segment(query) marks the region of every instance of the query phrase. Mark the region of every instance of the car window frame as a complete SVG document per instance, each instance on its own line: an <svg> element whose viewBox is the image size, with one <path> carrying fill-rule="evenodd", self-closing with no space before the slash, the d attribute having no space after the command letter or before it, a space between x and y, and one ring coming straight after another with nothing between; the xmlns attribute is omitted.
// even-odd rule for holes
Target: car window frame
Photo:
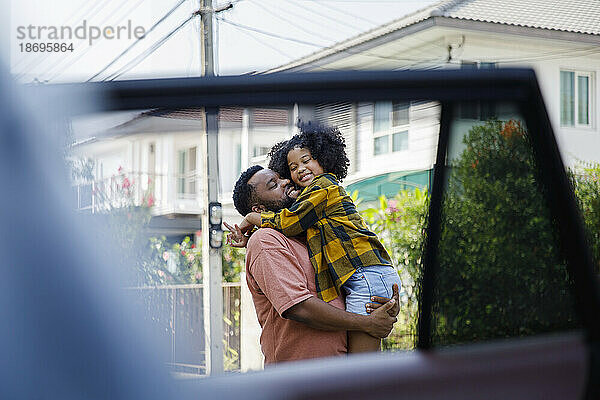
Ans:
<svg viewBox="0 0 600 400"><path fill-rule="evenodd" d="M500 68L491 70L384 71L360 71L300 73L284 73L196 78L152 79L95 83L30 86L25 90L39 92L49 102L57 101L69 92L95 100L92 105L74 105L69 116L81 115L92 111L103 112L157 108L208 107L243 105L253 106L278 104L389 100L399 101L426 100L441 102L440 128L429 211L425 249L422 293L419 316L417 349L431 349L431 317L436 265L436 255L439 242L441 205L445 175L445 159L455 103L465 101L510 101L516 103L530 131L536 160L541 167L541 181L547 190L550 209L557 222L562 252L567 262L568 271L575 285L575 298L588 343L600 341L600 297L597 280L593 272L592 257L586 242L582 221L569 180L566 174L534 70Z"/></svg>

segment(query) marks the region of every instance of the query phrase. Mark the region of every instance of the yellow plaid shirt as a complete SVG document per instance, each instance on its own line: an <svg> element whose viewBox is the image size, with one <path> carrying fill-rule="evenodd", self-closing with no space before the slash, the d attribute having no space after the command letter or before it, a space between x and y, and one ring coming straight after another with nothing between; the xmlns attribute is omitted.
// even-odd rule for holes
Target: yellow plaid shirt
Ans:
<svg viewBox="0 0 600 400"><path fill-rule="evenodd" d="M261 212L261 226L276 229L288 237L300 235L306 231L309 256L316 273L316 286L319 297L328 303L339 295L341 286L355 271L359 266L392 265L390 257L376 235L368 229L352 200L340 185L334 175L326 173L316 177L311 184L303 190L289 209L283 209L278 212Z"/></svg>

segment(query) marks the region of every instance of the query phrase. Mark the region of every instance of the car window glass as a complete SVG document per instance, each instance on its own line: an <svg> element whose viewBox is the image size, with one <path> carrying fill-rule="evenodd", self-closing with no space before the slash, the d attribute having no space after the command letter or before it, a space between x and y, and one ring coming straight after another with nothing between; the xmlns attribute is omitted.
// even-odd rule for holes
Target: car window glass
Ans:
<svg viewBox="0 0 600 400"><path fill-rule="evenodd" d="M168 356L163 361L174 374L205 374L205 340L203 298L204 278L201 221L205 200L206 112L201 106L92 114L74 117L66 130L67 163L71 171L72 197L80 217L100 222L104 229L95 233L96 240L109 245L119 254L127 273L121 285L131 301L142 306L157 332L158 342ZM241 172L254 165L268 166L271 159L268 154L272 147L299 132L303 124L320 125L338 129L345 142L349 163L347 176L341 182L370 229L376 233L387 250L402 281L400 292L401 310L392 334L382 342L385 351L409 350L415 348L421 256L430 186L439 130L440 105L437 101L414 100L305 103L223 106L217 112L219 181L219 200L223 206L223 221L239 224L241 217L232 202L233 187ZM224 366L228 372L260 368L259 327L244 279L245 249L236 249L224 244L222 248ZM252 365L251 357L258 358Z"/></svg>
<svg viewBox="0 0 600 400"><path fill-rule="evenodd" d="M565 260L561 256L553 218L548 207L544 187L539 183L538 170L530 140L531 134L516 107L510 104L479 104L470 103L457 106L453 109L447 155L445 189L442 200L440 238L436 264L431 339L434 346L439 346L532 335L576 328L580 324L574 312L572 285L567 272Z"/></svg>

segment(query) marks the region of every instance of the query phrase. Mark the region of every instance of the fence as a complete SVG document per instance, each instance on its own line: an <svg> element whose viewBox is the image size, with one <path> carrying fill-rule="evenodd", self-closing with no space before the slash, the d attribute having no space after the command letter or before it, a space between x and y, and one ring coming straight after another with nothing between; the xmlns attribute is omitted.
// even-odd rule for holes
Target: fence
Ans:
<svg viewBox="0 0 600 400"><path fill-rule="evenodd" d="M184 285L169 285L153 287L144 287L128 288L127 290L133 297L133 301L142 303L146 312L146 318L149 318L159 333L159 346L168 349L169 359L164 360L173 372L203 375L205 371L205 354L203 304L203 284L186 284ZM224 341L225 369L231 371L240 370L240 282L223 282Z"/></svg>

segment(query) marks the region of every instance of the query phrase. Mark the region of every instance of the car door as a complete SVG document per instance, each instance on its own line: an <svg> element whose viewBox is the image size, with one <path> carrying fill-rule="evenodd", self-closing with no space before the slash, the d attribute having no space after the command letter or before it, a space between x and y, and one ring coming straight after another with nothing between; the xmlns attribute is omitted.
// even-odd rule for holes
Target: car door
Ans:
<svg viewBox="0 0 600 400"><path fill-rule="evenodd" d="M598 289L579 216L533 71L521 70L498 70L494 71L430 71L317 73L195 79L151 80L67 87L29 88L51 104L66 92L97 101L85 106L75 103L72 112L107 111L192 107L273 106L301 109L308 105L339 102L372 103L379 101L431 101L440 105L439 130L435 139L430 201L418 288L418 320L413 351L377 354L351 355L345 358L305 361L281 365L261 372L217 376L181 381L160 379L164 386L157 396L172 388L177 397L240 398L322 398L326 397L369 398L374 396L433 399L472 398L596 398L598 394ZM50 360L37 353L28 353L27 365L33 365L39 356L53 368L53 375L67 372L61 384L77 393L81 382L111 368L108 360L94 371L84 368L73 375L73 359L97 357L102 350L106 360L121 359L124 342L114 333L123 329L108 322L106 312L91 306L86 319L107 330L97 338L83 337L77 353L53 353ZM119 382L130 380L124 391L130 396L153 397L151 389L138 390L154 362L134 368L120 368ZM132 346L128 359L151 360L152 348ZM53 291L46 304L68 304L73 293ZM77 291L93 304L104 304L106 299L96 293ZM86 310L77 307L64 317L73 325ZM75 285L86 279L76 274L64 280L64 285ZM102 337L111 337L112 346L94 347ZM61 312L61 307L48 307L47 319ZM38 332L41 347L48 326L44 324ZM19 340L7 333L5 346ZM26 389L21 385L13 385L14 394ZM105 393L100 384L88 390ZM30 331L35 324L23 324L23 329ZM63 275L47 276L49 283ZM72 335L66 335L66 345L75 339ZM24 311L25 321L35 316ZM46 379L43 385L56 385ZM389 140L393 149L393 131Z"/></svg>

